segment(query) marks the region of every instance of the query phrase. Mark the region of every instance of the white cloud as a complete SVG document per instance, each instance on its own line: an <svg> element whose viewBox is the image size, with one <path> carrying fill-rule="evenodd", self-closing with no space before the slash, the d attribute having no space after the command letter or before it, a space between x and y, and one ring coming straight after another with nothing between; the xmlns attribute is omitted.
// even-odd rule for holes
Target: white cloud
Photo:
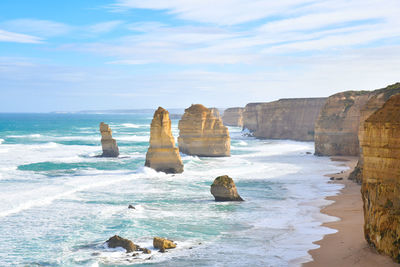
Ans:
<svg viewBox="0 0 400 267"><path fill-rule="evenodd" d="M42 39L38 37L30 35L17 33L7 31L3 30L0 29L0 42L7 42L26 43L31 43L35 44L43 42L42 41Z"/></svg>
<svg viewBox="0 0 400 267"><path fill-rule="evenodd" d="M20 32L29 34L33 34L38 35L42 37L49 37L63 35L73 30L73 27L66 24L47 20L31 19L14 19L16 20L11 20L0 23L0 26L8 30Z"/></svg>
<svg viewBox="0 0 400 267"><path fill-rule="evenodd" d="M113 20L115 21L110 21L102 22L95 24L89 26L88 28L89 32L96 33L107 33L113 30L123 23L123 21L119 20Z"/></svg>
<svg viewBox="0 0 400 267"><path fill-rule="evenodd" d="M136 8L160 10L165 10L169 13L176 16L181 19L207 23L212 23L220 25L232 25L249 22L267 17L279 13L292 13L297 11L302 5L306 5L313 2L312 0L284 0L276 1L254 0L251 1L245 0L170 0L166 1L162 0L118 0L111 7L115 10L122 10L132 8Z"/></svg>

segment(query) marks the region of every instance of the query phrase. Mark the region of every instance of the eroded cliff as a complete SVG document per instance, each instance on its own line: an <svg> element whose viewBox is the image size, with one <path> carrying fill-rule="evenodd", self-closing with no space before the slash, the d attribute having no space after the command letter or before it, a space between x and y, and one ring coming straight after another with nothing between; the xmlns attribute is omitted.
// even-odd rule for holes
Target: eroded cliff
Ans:
<svg viewBox="0 0 400 267"><path fill-rule="evenodd" d="M364 229L365 237L369 244L376 248L378 252L388 255L398 262L400 262L400 93L393 96L384 104L382 108L373 113L365 122L363 126L361 144L364 163L363 170L362 196L364 204L364 218L365 222Z"/></svg>
<svg viewBox="0 0 400 267"><path fill-rule="evenodd" d="M400 92L400 82L382 89L371 91L348 91L335 94L329 97L322 109L315 124L315 154L323 156L343 155L354 156L360 155L360 147L359 138L362 134L363 124L366 118L383 105L388 98L392 95Z"/></svg>
<svg viewBox="0 0 400 267"><path fill-rule="evenodd" d="M169 117L169 112L161 107L159 107L155 112L151 123L150 136L150 145L148 150L146 156L145 166L152 168L158 171L169 173L179 173L183 172L183 164L177 147L175 147L175 141L172 134L171 129L171 121Z"/></svg>
<svg viewBox="0 0 400 267"><path fill-rule="evenodd" d="M244 108L236 107L234 108L229 108L224 111L222 119L224 124L225 125L230 126L234 126L243 127L243 116Z"/></svg>
<svg viewBox="0 0 400 267"><path fill-rule="evenodd" d="M184 114L179 122L178 129L179 127L179 135L178 140L179 150L183 153L191 155L204 156L211 156L215 157L222 156L230 156L230 139L229 132L226 126L224 126L221 119L214 116L211 110L199 104L196 104L186 109Z"/></svg>
<svg viewBox="0 0 400 267"><path fill-rule="evenodd" d="M316 120L323 105L325 104L326 98L295 98L293 99L281 99L277 101L265 103L251 103L247 104L243 113L243 128L246 128L252 132L255 137L273 139L287 139L303 141L312 141L314 138L314 125Z"/></svg>

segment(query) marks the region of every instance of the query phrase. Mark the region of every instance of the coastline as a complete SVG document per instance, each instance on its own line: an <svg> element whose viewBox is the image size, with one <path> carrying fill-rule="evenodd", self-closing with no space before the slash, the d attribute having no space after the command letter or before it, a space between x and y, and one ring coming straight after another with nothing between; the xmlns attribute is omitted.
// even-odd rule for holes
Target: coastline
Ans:
<svg viewBox="0 0 400 267"><path fill-rule="evenodd" d="M360 192L361 186L348 179L349 174L354 168L357 163L358 157L347 157L342 156L338 157L331 157L331 161L341 161L350 168L342 173L328 174L325 176L336 178L330 183L337 183L345 185L338 195L325 198L331 200L335 202L323 208L321 212L328 215L340 218L340 220L323 224L323 226L338 230L337 233L325 235L323 239L315 242L313 242L321 247L308 251L314 260L301 265L305 267L324 266L352 266L373 267L377 266L384 267L395 267L400 265L394 262L388 257L379 254L369 247L364 238L363 227L364 222L362 205L363 205Z"/></svg>

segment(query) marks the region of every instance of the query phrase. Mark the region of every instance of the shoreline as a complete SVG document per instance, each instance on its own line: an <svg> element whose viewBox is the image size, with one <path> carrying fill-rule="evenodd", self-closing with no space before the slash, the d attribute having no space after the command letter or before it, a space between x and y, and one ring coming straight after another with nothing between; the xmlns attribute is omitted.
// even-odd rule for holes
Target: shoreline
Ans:
<svg viewBox="0 0 400 267"><path fill-rule="evenodd" d="M333 203L321 209L321 213L341 219L333 222L323 223L322 225L339 231L332 234L325 235L322 240L313 242L321 247L307 251L312 256L313 260L302 264L303 267L326 266L351 266L374 267L378 266L383 267L399 267L400 264L393 262L391 258L379 254L368 245L364 238L363 227L364 221L361 194L360 192L361 186L348 179L349 174L354 168L357 163L358 157L352 157L339 156L335 157L331 157L331 161L342 161L345 166L350 168L342 173L328 174L324 176L335 178L329 183L336 183L345 185L337 196L332 196L325 198L328 200L333 200Z"/></svg>

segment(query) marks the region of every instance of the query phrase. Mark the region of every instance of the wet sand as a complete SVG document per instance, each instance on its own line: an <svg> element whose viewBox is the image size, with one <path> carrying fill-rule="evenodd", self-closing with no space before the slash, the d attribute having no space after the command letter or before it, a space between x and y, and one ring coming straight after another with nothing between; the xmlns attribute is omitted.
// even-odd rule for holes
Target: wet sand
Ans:
<svg viewBox="0 0 400 267"><path fill-rule="evenodd" d="M330 174L325 176L336 178L330 182L343 184L345 186L339 195L326 198L335 202L321 210L321 212L341 219L339 221L326 223L322 225L338 230L338 232L333 234L325 235L322 240L315 242L320 248L308 251L313 258L313 261L303 264L304 267L319 266L327 267L331 266L340 267L354 266L371 267L389 267L387 266L399 267L400 265L393 262L389 257L377 254L372 248L370 248L364 238L363 227L364 222L362 206L363 205L360 192L361 186L347 179L349 174L353 169L357 162L357 158L353 157L332 157L331 159L335 161L341 161L351 169L342 173ZM335 180L338 178L343 180Z"/></svg>

